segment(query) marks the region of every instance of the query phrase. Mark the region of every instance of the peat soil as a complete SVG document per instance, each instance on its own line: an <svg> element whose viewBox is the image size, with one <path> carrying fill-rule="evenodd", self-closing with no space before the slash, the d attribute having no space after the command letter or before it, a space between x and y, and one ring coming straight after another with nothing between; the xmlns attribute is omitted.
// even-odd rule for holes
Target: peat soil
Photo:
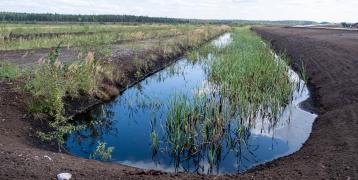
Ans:
<svg viewBox="0 0 358 180"><path fill-rule="evenodd" d="M279 27L253 27L252 30L259 34L262 38L271 43L274 50L279 53L286 53L289 57L292 67L297 70L304 66L306 70L309 87L312 93L315 111L319 115L313 125L310 137L299 151L292 155L280 159L266 165L260 166L254 170L254 174L266 175L269 177L278 177L279 175L285 178L324 179L358 179L358 63L358 32L341 30Z"/></svg>
<svg viewBox="0 0 358 180"><path fill-rule="evenodd" d="M0 60L5 60L17 65L21 67L26 67L31 66L38 63L37 62L41 59L47 56L50 51L55 48L36 48L32 49L8 50L0 50ZM155 38L148 38L144 39L138 40L133 39L123 40L118 40L112 44L105 46L113 52L114 56L117 54L122 55L126 55L126 48L122 48L125 46L129 46L134 44L143 46L148 45L149 47L153 44L158 42L159 40ZM78 60L79 54L79 48L73 47L61 47L61 53L59 59L63 62L70 62L74 60ZM167 36L163 36L159 39L165 43L174 40L172 39L183 37L182 35L169 35ZM117 56L113 58L118 58Z"/></svg>
<svg viewBox="0 0 358 180"><path fill-rule="evenodd" d="M358 32L335 30L272 27L254 27L253 30L271 43L276 52L285 52L290 57L293 68L297 70L304 65L306 70L314 104L314 110L319 115L316 120L310 137L300 150L293 154L259 166L243 174L222 175L218 176L191 174L181 173L177 174L167 173L151 170L143 170L122 165L89 160L44 148L33 136L34 130L33 120L26 110L26 106L23 102L24 96L17 87L16 82L0 81L0 179L54 179L58 173L65 172L71 173L75 179L230 179L234 178L253 179L358 179L358 79ZM168 62L154 63L158 69L164 67ZM121 63L117 61L125 67L131 63Z"/></svg>

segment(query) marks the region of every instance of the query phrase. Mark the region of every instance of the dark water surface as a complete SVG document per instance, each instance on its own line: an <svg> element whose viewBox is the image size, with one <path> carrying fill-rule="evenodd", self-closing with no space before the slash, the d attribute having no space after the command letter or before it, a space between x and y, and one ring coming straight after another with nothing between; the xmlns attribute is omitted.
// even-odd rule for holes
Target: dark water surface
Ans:
<svg viewBox="0 0 358 180"><path fill-rule="evenodd" d="M170 66L128 89L114 101L97 107L85 114L78 116L75 120L88 122L83 130L70 134L66 143L67 149L71 154L87 158L95 151L99 141L106 142L108 146L114 147L111 161L136 167L148 169L154 169L168 171L181 171L207 173L229 173L242 172L253 166L290 154L298 150L307 139L311 131L312 124L316 116L299 108L299 103L303 101L309 97L309 92L296 73L290 70L290 76L293 81L298 81L301 91L294 91L293 100L286 108L280 119L274 126L264 119L258 119L254 126L247 131L243 142L232 147L228 140L222 139L221 155L217 157L215 167L210 171L207 152L202 152L190 158L180 157L179 165L175 166L174 157L170 155L170 151L163 140L165 135L165 117L168 110L167 104L170 98L179 93L192 98L196 93L213 90L208 81L205 63L195 62L182 58ZM224 46L231 41L230 34L226 34L211 42L216 46ZM157 152L153 151L151 133L153 129L157 131L160 148ZM237 125L233 122L230 127L234 130ZM211 61L211 54L206 57Z"/></svg>

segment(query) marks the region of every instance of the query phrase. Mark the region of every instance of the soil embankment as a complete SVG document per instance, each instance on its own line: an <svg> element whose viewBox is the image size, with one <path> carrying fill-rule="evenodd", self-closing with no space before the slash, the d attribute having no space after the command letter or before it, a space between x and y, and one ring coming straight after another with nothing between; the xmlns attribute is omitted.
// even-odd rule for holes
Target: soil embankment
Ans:
<svg viewBox="0 0 358 180"><path fill-rule="evenodd" d="M319 116L315 121L310 137L301 150L292 155L273 162L265 166L260 166L261 171L254 171L262 175L276 173L275 177L281 176L287 178L310 178L315 179L322 178L327 179L331 178L342 179L354 179L358 177L358 139L357 135L358 123L358 32L339 30L315 29L293 28L267 27L254 27L252 29L266 40L271 43L276 52L285 52L290 57L293 68L297 69L304 65L307 74L310 87L314 101L315 109Z"/></svg>
<svg viewBox="0 0 358 180"><path fill-rule="evenodd" d="M314 124L311 137L297 153L260 166L242 175L224 175L220 177L200 175L163 173L155 171L146 171L121 165L106 163L75 157L65 154L46 150L33 143L31 124L20 94L13 90L13 85L6 82L1 82L0 87L0 172L0 179L53 179L59 172L71 172L76 179L136 179L140 178L153 179L193 179L212 178L225 179L233 178L256 179L331 179L358 179L358 140L357 136L358 120L358 32L334 30L267 27L256 27L252 29L271 43L277 52L284 51L291 58L294 69L300 68L302 62L306 69L310 87L312 92L316 111L319 115Z"/></svg>

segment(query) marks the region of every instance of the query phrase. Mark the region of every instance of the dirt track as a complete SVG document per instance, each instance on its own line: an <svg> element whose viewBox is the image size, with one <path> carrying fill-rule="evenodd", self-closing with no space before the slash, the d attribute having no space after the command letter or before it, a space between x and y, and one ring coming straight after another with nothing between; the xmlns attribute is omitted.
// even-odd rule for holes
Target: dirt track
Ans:
<svg viewBox="0 0 358 180"><path fill-rule="evenodd" d="M306 68L315 104L315 108L319 115L314 124L311 136L300 151L287 157L281 158L265 165L260 166L242 175L224 175L216 178L230 178L261 179L265 178L280 179L358 179L358 171L358 114L358 33L335 30L301 29L270 27L261 27L253 29L265 39L271 42L276 51L286 51L292 61L294 68L301 67L301 60ZM24 110L24 104L19 100L21 95L13 91L13 85L1 81L0 91L0 179L47 179L54 178L56 174L64 171L72 173L76 179L136 179L140 178L153 179L172 179L177 178L188 179L215 178L211 176L183 174L176 175L154 171L145 171L120 165L105 163L79 158L64 154L58 153L40 148L32 142L33 138L28 136L31 132L31 126Z"/></svg>

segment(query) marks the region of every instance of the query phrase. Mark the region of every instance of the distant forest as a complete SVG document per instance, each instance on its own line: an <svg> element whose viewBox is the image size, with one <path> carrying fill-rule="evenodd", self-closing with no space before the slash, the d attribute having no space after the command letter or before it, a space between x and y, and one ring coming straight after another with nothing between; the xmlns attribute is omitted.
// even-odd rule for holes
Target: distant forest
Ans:
<svg viewBox="0 0 358 180"><path fill-rule="evenodd" d="M26 22L30 23L37 22L77 22L82 23L86 22L107 23L170 23L174 24L179 23L199 23L222 24L268 24L291 25L303 25L314 24L317 22L309 21L293 21L289 20L285 21L261 21L239 20L211 20L189 19L170 18L164 17L152 17L144 16L122 15L81 15L59 14L54 14L48 13L44 14L34 13L26 13L4 12L0 12L0 21L7 22Z"/></svg>

